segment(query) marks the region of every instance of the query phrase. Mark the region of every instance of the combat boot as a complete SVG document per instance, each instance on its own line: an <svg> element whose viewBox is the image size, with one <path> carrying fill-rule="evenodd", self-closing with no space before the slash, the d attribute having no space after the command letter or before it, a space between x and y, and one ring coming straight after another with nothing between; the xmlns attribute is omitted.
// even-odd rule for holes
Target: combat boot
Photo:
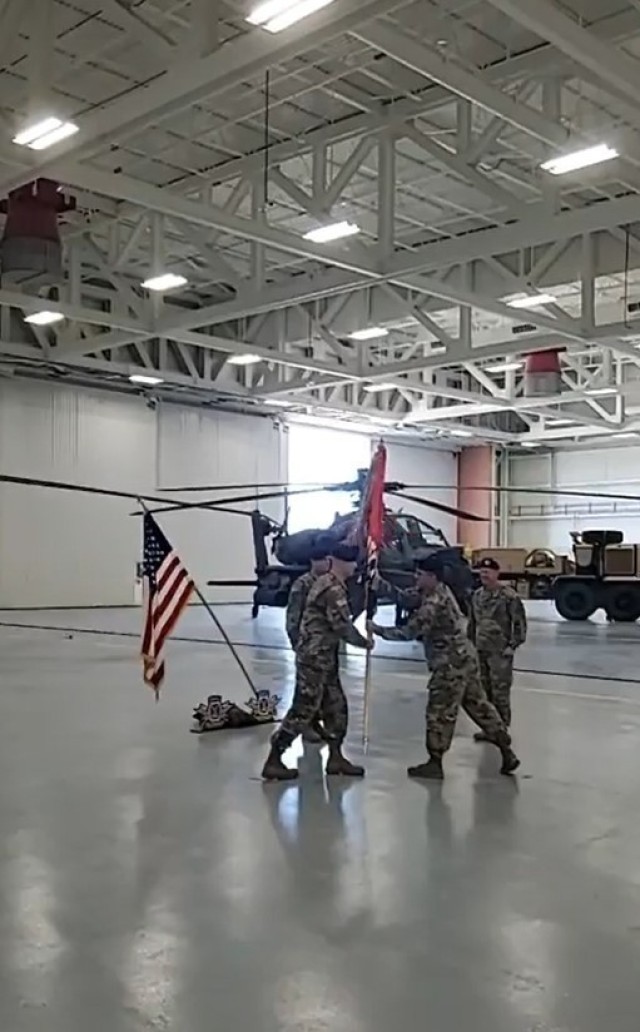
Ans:
<svg viewBox="0 0 640 1032"><path fill-rule="evenodd" d="M519 767L521 762L513 750L509 747L504 747L501 749L502 757L502 765L500 771L501 774L506 775L512 775Z"/></svg>
<svg viewBox="0 0 640 1032"><path fill-rule="evenodd" d="M427 762L416 766L409 767L407 771L408 777L430 780L436 780L440 781L444 779L444 775L441 757L431 756Z"/></svg>
<svg viewBox="0 0 640 1032"><path fill-rule="evenodd" d="M327 776L363 777L365 774L365 769L361 766L353 764L344 756L340 745L333 744L329 746L329 757L327 762L326 771Z"/></svg>
<svg viewBox="0 0 640 1032"><path fill-rule="evenodd" d="M289 768L283 763L282 759L281 750L276 744L272 744L271 749L262 770L262 779L269 781L291 781L298 779L298 770Z"/></svg>

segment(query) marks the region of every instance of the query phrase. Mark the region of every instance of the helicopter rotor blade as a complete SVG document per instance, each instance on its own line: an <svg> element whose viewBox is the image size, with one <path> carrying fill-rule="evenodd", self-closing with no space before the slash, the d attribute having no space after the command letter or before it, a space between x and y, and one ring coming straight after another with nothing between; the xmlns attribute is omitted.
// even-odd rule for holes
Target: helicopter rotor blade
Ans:
<svg viewBox="0 0 640 1032"><path fill-rule="evenodd" d="M163 504L167 499L143 493L136 493L119 490L107 489L84 485L80 485L67 482L15 476L0 474L0 483L4 483L22 486L32 486L100 496L118 498L135 501L146 501L156 504ZM244 510L231 508L223 510L233 514L248 515Z"/></svg>
<svg viewBox="0 0 640 1032"><path fill-rule="evenodd" d="M221 484L201 486L191 486L159 488L160 491L170 493L190 493L224 491L241 491L271 489L280 489L284 490L288 488L307 487L319 490L324 489L324 485L314 482L306 484L295 484L284 482L271 482L269 483L249 483Z"/></svg>
<svg viewBox="0 0 640 1032"><path fill-rule="evenodd" d="M514 486L508 487L479 486L465 486L464 491L470 491L489 492L499 494L508 493L555 496L582 497L594 500L600 499L634 501L640 501L640 495L631 495L627 494L552 488L535 488ZM408 489L419 490L451 490L451 485L411 484L403 486Z"/></svg>
<svg viewBox="0 0 640 1032"><path fill-rule="evenodd" d="M463 510L430 500L423 499L417 496L400 492L391 492L393 497L404 499L415 503L420 504L463 520L475 522L488 522L488 518L467 512Z"/></svg>
<svg viewBox="0 0 640 1032"><path fill-rule="evenodd" d="M195 509L217 510L224 506L257 501L261 503L268 500L286 499L294 496L326 492L342 492L349 493L357 490L358 485L352 482L303 487L293 490L269 492L261 495L256 499L256 494L249 494L223 498L219 500L213 499L200 502L186 502L171 504L152 510L153 513L162 513Z"/></svg>
<svg viewBox="0 0 640 1032"><path fill-rule="evenodd" d="M247 502L256 502L255 494L230 497L218 500L214 499L197 502L184 502L164 505L152 510L152 514L158 514L196 509L205 509L211 511L225 511L225 507ZM338 489L332 485L327 487L317 488L303 488L292 491L283 491L269 492L262 495L257 499L260 503L269 500L289 498L293 496L317 493L321 491Z"/></svg>

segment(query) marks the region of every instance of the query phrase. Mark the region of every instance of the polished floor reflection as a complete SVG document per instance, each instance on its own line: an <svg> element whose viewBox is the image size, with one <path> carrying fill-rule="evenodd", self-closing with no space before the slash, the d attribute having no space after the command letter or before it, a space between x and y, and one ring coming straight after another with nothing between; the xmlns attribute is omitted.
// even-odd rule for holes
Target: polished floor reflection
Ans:
<svg viewBox="0 0 640 1032"><path fill-rule="evenodd" d="M640 664L640 626L561 625L545 607L537 607L529 644L519 657L514 717L523 767L517 779L500 778L493 749L474 745L470 723L461 720L443 786L408 783L404 766L422 758L423 673L416 649L387 645L376 655L366 781L355 784L324 780L319 748L291 751L302 772L297 785L263 785L257 776L270 732L267 728L197 737L188 734L191 705L215 690L241 701L247 695L226 651L207 639L216 637L202 611L189 612L171 649L165 694L157 707L142 685L136 657L138 614L131 612L0 613L0 1028L5 1032L150 1032L237 1032L409 1032L418 1027L448 1032L637 1032L640 952ZM259 685L286 693L291 687L291 656L282 649L281 614L267 613L253 624L240 606L219 610ZM352 700L351 754L361 755L362 660L349 651L345 678Z"/></svg>

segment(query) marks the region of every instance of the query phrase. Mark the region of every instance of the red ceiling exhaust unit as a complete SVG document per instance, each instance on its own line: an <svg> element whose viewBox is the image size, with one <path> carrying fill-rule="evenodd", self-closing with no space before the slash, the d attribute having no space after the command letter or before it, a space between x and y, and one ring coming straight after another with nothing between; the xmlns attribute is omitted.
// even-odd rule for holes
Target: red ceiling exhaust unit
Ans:
<svg viewBox="0 0 640 1032"><path fill-rule="evenodd" d="M3 284L28 284L34 288L53 285L62 280L62 248L59 230L59 215L76 209L76 198L67 198L60 192L58 183L42 178L11 192L6 200L0 202L0 211L7 216L0 245L0 265Z"/></svg>
<svg viewBox="0 0 640 1032"><path fill-rule="evenodd" d="M566 349L560 348L531 353L525 356L524 389L524 395L528 397L559 394L562 390L560 354Z"/></svg>

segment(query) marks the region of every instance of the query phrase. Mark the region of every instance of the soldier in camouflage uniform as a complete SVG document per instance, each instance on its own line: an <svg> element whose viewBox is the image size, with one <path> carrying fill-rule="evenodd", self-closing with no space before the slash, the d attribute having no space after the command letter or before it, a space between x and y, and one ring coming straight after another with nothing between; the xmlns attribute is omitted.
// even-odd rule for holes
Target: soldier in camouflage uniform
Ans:
<svg viewBox="0 0 640 1032"><path fill-rule="evenodd" d="M417 639L423 643L431 672L426 715L426 743L429 761L407 769L410 777L441 780L443 776L442 759L451 744L460 705L502 752L502 774L511 774L520 764L511 747L511 739L497 712L482 690L476 653L465 633L462 616L451 590L440 581L441 561L434 555L418 562L417 588L423 593L420 607L412 612L405 628L394 628L370 624L371 631L386 640L397 641Z"/></svg>
<svg viewBox="0 0 640 1032"><path fill-rule="evenodd" d="M286 630L292 649L296 650L304 611L310 590L318 577L329 572L330 566L329 553L332 541L322 535L316 541L311 552L310 570L298 578L293 584L290 591L286 613Z"/></svg>
<svg viewBox="0 0 640 1032"><path fill-rule="evenodd" d="M331 571L317 578L310 588L300 627L296 651L296 684L292 704L279 729L272 738L271 749L261 774L267 780L292 780L298 776L298 771L286 768L281 757L298 735L304 733L320 713L329 741L329 756L326 771L327 775L363 776L364 769L349 762L342 753L342 745L348 729L348 705L338 677L337 649L341 640L365 649L371 646L353 625L345 583L355 571L359 549L343 544L335 544L331 550Z"/></svg>
<svg viewBox="0 0 640 1032"><path fill-rule="evenodd" d="M296 650L304 611L310 589L319 576L328 573L330 566L330 561L328 556L332 543L331 539L325 535L320 535L314 544L311 555L310 570L295 581L290 591L286 614L286 630L292 649ZM326 740L326 735L321 725L320 718L316 717L312 725L303 734L304 742L316 744ZM339 678L338 655L336 648L336 678Z"/></svg>
<svg viewBox="0 0 640 1032"><path fill-rule="evenodd" d="M522 601L511 586L501 584L499 580L500 566L494 558L486 557L477 564L482 587L475 591L472 597L468 627L468 636L477 648L483 686L488 697L498 711L505 725L509 727L511 723L511 690L513 678L513 663L515 650L525 642L527 630L526 616ZM482 734L477 734L475 740L482 741L486 740Z"/></svg>

